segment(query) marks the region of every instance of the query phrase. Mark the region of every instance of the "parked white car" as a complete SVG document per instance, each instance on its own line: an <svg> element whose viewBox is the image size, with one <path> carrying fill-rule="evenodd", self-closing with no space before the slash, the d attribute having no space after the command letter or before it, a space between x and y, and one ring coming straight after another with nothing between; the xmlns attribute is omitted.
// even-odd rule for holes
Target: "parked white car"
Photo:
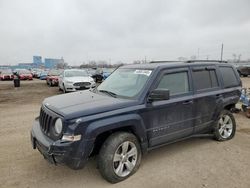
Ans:
<svg viewBox="0 0 250 188"><path fill-rule="evenodd" d="M59 77L59 89L63 91L64 91L64 93L68 92L73 91L83 90L93 88L97 85L96 84L92 77L90 76L86 70L76 69L67 69L69 70L64 70L60 76Z"/></svg>

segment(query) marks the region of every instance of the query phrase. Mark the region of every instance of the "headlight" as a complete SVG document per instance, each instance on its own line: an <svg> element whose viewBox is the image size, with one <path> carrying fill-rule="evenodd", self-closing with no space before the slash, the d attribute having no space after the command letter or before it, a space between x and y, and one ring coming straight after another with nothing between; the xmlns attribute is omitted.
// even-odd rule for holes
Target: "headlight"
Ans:
<svg viewBox="0 0 250 188"><path fill-rule="evenodd" d="M61 134L63 125L62 126L62 121L59 117L55 122L54 129L55 129L55 133L57 134Z"/></svg>

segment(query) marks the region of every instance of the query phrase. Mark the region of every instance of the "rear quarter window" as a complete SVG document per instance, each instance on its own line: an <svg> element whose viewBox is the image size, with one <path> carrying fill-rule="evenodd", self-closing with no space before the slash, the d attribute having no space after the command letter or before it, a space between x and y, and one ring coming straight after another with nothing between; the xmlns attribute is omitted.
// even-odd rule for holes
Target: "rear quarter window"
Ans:
<svg viewBox="0 0 250 188"><path fill-rule="evenodd" d="M235 73L235 72L232 67L219 67L222 77L224 86L226 88L235 86L239 85L239 81L238 81L236 76Z"/></svg>

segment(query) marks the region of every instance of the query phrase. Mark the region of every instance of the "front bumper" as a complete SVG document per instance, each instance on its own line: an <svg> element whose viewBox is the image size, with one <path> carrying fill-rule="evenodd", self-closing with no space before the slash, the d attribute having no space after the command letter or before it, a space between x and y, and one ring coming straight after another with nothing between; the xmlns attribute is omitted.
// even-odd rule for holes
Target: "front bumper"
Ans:
<svg viewBox="0 0 250 188"><path fill-rule="evenodd" d="M33 149L38 149L39 152L43 155L46 160L53 164L63 164L73 169L80 169L84 167L92 150L91 146L93 145L93 141L89 140L82 140L74 142L64 142L60 140L54 141L49 138L45 135L44 134L40 128L40 125L38 119L36 119L33 125L33 127L31 133L31 141Z"/></svg>
<svg viewBox="0 0 250 188"><path fill-rule="evenodd" d="M13 76L5 75L4 75L0 78L3 80L13 80Z"/></svg>
<svg viewBox="0 0 250 188"><path fill-rule="evenodd" d="M51 85L58 85L58 80L56 79L52 79L51 83L53 84Z"/></svg>
<svg viewBox="0 0 250 188"><path fill-rule="evenodd" d="M96 84L94 83L90 84L92 85L86 86L82 86L84 87L78 86L74 86L73 84L69 84L65 83L65 88L67 92L74 91L85 90L90 89L96 87Z"/></svg>

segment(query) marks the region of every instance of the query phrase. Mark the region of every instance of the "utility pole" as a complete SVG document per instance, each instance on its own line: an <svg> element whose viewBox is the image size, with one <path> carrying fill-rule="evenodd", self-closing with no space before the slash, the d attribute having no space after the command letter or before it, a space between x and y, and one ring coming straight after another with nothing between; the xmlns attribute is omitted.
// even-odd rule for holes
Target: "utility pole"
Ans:
<svg viewBox="0 0 250 188"><path fill-rule="evenodd" d="M223 59L223 44L222 42L221 51L221 62Z"/></svg>
<svg viewBox="0 0 250 188"><path fill-rule="evenodd" d="M197 59L199 60L199 56L200 50L198 47L198 55Z"/></svg>

